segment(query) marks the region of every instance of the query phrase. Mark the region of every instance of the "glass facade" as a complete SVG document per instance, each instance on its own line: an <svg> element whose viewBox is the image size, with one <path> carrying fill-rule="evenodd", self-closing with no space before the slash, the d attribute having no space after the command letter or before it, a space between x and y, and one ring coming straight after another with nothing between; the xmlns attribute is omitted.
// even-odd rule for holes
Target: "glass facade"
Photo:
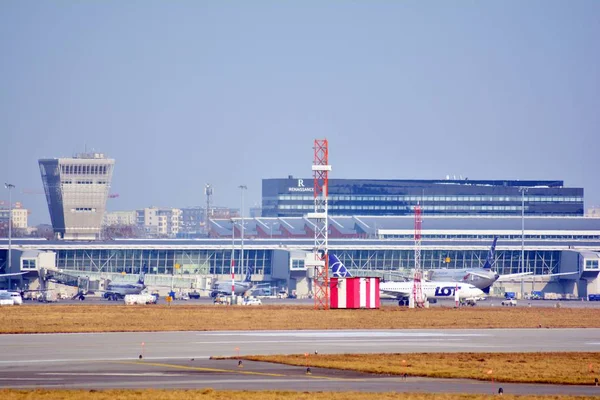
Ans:
<svg viewBox="0 0 600 400"><path fill-rule="evenodd" d="M56 250L56 268L73 271L79 271L121 273L139 273L143 267L147 273L154 274L181 274L231 274L231 250L163 250L137 249L133 250L113 249L83 250L61 250ZM272 250L244 250L244 263L239 263L240 251L236 250L234 255L235 265L254 266L256 274L270 275L272 271ZM180 268L174 268L177 263Z"/></svg>
<svg viewBox="0 0 600 400"><path fill-rule="evenodd" d="M414 268L414 250L355 250L351 251L334 251L346 267L351 270L367 271L371 270L386 271L404 270ZM421 265L424 270L444 268L457 269L483 267L489 250L421 250ZM533 272L533 274L547 274L558 271L560 262L561 251L525 251L525 272ZM512 274L520 272L521 251L495 251L495 262L492 268L499 274Z"/></svg>
<svg viewBox="0 0 600 400"><path fill-rule="evenodd" d="M424 212L431 215L521 215L522 203L524 197L525 215L549 215L582 216L584 212L582 188L565 188L562 181L475 181L463 180L459 181L441 180L359 180L331 179L329 186L329 214L334 215L407 215L413 213L414 205L420 203ZM262 179L262 217L302 216L314 209L314 199L312 189L313 179ZM528 188L524 194L519 190L523 187Z"/></svg>

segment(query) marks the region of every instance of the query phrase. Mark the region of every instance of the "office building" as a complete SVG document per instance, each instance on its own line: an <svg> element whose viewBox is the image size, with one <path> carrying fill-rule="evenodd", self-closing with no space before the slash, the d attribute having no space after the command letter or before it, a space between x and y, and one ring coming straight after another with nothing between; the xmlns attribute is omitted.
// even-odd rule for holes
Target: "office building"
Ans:
<svg viewBox="0 0 600 400"><path fill-rule="evenodd" d="M376 216L412 214L415 205L420 202L424 215L461 215L465 216L484 215L506 216L521 215L522 200L525 204L525 215L538 216L584 216L583 188L570 188L565 186L563 181L554 181L476 180L463 179L459 180L380 180L356 179L329 179L329 215L367 215ZM262 217L274 217L302 216L314 209L313 182L311 178L297 179L290 176L286 179L262 179Z"/></svg>

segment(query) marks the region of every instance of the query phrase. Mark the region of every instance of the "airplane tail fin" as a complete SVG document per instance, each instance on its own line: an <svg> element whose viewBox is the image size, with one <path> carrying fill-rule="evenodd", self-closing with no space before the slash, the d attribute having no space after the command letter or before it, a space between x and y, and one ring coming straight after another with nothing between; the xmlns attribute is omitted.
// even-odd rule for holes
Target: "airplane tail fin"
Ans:
<svg viewBox="0 0 600 400"><path fill-rule="evenodd" d="M329 265L331 269L332 273L332 277L341 278L346 278L352 276L343 264L335 254L329 253Z"/></svg>
<svg viewBox="0 0 600 400"><path fill-rule="evenodd" d="M145 273L147 268L146 264L143 264L142 269L141 267L140 273L138 279L138 284L144 284L145 277Z"/></svg>
<svg viewBox="0 0 600 400"><path fill-rule="evenodd" d="M244 277L244 282L250 282L251 280L251 276L254 272L254 267L253 265L249 265L247 269L247 272L245 278Z"/></svg>
<svg viewBox="0 0 600 400"><path fill-rule="evenodd" d="M496 236L493 241L492 245L488 253L485 264L484 263L483 269L491 269L492 265L494 262L494 254L497 241L498 237Z"/></svg>

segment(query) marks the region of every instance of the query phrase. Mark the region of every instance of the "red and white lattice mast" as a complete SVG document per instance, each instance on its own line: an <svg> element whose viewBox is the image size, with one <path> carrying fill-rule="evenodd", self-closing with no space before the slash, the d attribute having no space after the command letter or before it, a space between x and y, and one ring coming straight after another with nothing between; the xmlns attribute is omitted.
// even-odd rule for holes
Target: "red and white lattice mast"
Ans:
<svg viewBox="0 0 600 400"><path fill-rule="evenodd" d="M314 159L312 167L314 183L314 212L308 213L307 217L313 221L315 226L315 233L314 256L310 262L306 263L308 268L314 268L314 280L313 284L314 298L314 305L315 309L329 309L330 302L329 295L328 234L328 174L331 170L328 160L328 141L325 139L316 139L314 142Z"/></svg>
<svg viewBox="0 0 600 400"><path fill-rule="evenodd" d="M421 256L421 240L422 218L422 213L420 204L415 205L415 232L414 236L415 242L415 257L413 289L411 298L409 304L412 308L417 307L424 307L424 300L422 288L422 279Z"/></svg>

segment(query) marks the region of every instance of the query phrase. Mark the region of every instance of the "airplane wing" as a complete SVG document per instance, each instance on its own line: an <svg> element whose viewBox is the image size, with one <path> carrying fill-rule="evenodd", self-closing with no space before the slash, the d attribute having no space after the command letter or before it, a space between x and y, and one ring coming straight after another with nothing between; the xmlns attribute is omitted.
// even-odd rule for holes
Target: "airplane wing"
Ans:
<svg viewBox="0 0 600 400"><path fill-rule="evenodd" d="M577 271L575 272L570 272L560 273L550 274L546 274L540 275L545 277L547 276L551 276L550 277L554 276L558 276L569 275L579 274L579 272Z"/></svg>
<svg viewBox="0 0 600 400"><path fill-rule="evenodd" d="M534 273L530 272L525 272L527 273L520 273L512 274L500 275L500 276L497 281L501 282L506 281L508 281L514 279L519 278L523 276L531 275Z"/></svg>
<svg viewBox="0 0 600 400"><path fill-rule="evenodd" d="M21 272L17 273L12 273L4 274L0 274L0 277L17 276L26 274L28 272Z"/></svg>
<svg viewBox="0 0 600 400"><path fill-rule="evenodd" d="M489 279L491 277L488 275L486 275L475 272L470 271L465 275L471 275L485 279Z"/></svg>
<svg viewBox="0 0 600 400"><path fill-rule="evenodd" d="M407 292L395 290L388 290L380 289L380 293L386 295L393 297L410 297L411 292Z"/></svg>

